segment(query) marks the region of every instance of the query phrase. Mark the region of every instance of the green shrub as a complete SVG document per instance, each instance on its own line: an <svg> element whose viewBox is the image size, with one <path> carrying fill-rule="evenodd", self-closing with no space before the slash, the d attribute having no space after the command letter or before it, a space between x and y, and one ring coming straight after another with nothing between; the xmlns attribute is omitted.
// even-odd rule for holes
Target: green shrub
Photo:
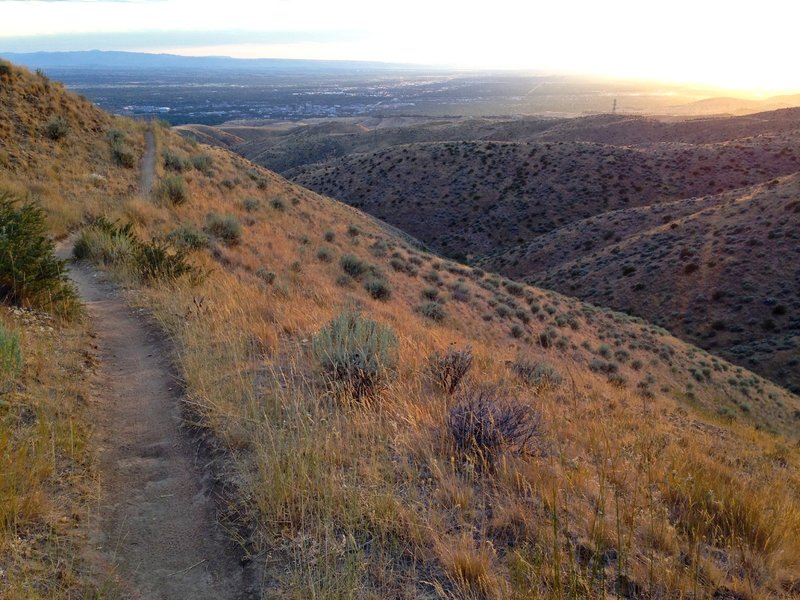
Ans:
<svg viewBox="0 0 800 600"><path fill-rule="evenodd" d="M261 204L260 200L256 198L248 197L243 200L242 203L243 208L248 212L255 212L260 208Z"/></svg>
<svg viewBox="0 0 800 600"><path fill-rule="evenodd" d="M431 320L439 322L443 321L446 315L444 308L441 303L434 301L429 301L418 308L419 312L425 317Z"/></svg>
<svg viewBox="0 0 800 600"><path fill-rule="evenodd" d="M369 270L369 265L357 256L350 254L345 254L340 259L340 267L350 276L357 279Z"/></svg>
<svg viewBox="0 0 800 600"><path fill-rule="evenodd" d="M326 247L323 247L318 249L316 256L319 261L327 263L331 262L333 259L333 254L332 250Z"/></svg>
<svg viewBox="0 0 800 600"><path fill-rule="evenodd" d="M56 141L65 137L69 131L69 124L63 117L55 116L49 119L45 125L44 130L45 135L50 139Z"/></svg>
<svg viewBox="0 0 800 600"><path fill-rule="evenodd" d="M194 168L199 171L207 175L211 175L213 172L212 168L213 166L213 159L211 156L204 154L199 155L195 155L191 157L191 163Z"/></svg>
<svg viewBox="0 0 800 600"><path fill-rule="evenodd" d="M275 197L271 199L270 204L274 210L282 211L286 209L285 203L281 197Z"/></svg>
<svg viewBox="0 0 800 600"><path fill-rule="evenodd" d="M188 262L186 254L189 249L183 248L174 249L162 242L155 241L143 242L133 233L131 224L119 224L102 217L93 220L82 228L73 248L73 256L77 259L115 267L125 274L145 283L151 283L157 280L173 280L187 275L195 282L202 278L202 272Z"/></svg>
<svg viewBox="0 0 800 600"><path fill-rule="evenodd" d="M241 241L242 237L242 226L234 215L221 215L214 213L207 215L207 224L205 230L228 246L238 245Z"/></svg>
<svg viewBox="0 0 800 600"><path fill-rule="evenodd" d="M124 142L116 142L111 145L111 156L114 163L125 168L132 168L136 166L136 157L132 150L130 150Z"/></svg>
<svg viewBox="0 0 800 600"><path fill-rule="evenodd" d="M184 203L188 198L188 193L185 181L181 175L168 175L161 180L159 188L159 196L174 205L179 205Z"/></svg>
<svg viewBox="0 0 800 600"><path fill-rule="evenodd" d="M276 278L276 274L272 271L269 270L264 267L260 267L255 272L256 276L269 285L273 284Z"/></svg>
<svg viewBox="0 0 800 600"><path fill-rule="evenodd" d="M183 224L169 233L166 239L177 248L181 248L189 250L195 250L207 247L209 242L207 234L199 229L194 224Z"/></svg>
<svg viewBox="0 0 800 600"><path fill-rule="evenodd" d="M134 257L135 268L140 279L146 283L158 280L173 280L185 275L198 275L197 269L186 260L186 249L178 249L173 251L165 244L154 241L142 243L137 245Z"/></svg>
<svg viewBox="0 0 800 600"><path fill-rule="evenodd" d="M17 331L6 329L0 322L0 373L3 381L7 378L13 378L21 368L23 360L20 345L20 338Z"/></svg>
<svg viewBox="0 0 800 600"><path fill-rule="evenodd" d="M138 241L132 231L132 227L130 223L122 225L110 221L104 217L99 217L92 220L82 228L74 244L73 251L73 257L77 260L87 260L94 263L108 266L126 264L133 259Z"/></svg>
<svg viewBox="0 0 800 600"><path fill-rule="evenodd" d="M335 233L334 232L330 230L326 230L324 233L324 237L325 241L329 242L329 243L334 241L335 237Z"/></svg>
<svg viewBox="0 0 800 600"><path fill-rule="evenodd" d="M391 296L392 289L389 283L385 278L372 276L366 280L363 285L364 289L369 293L372 298L384 301L388 300Z"/></svg>
<svg viewBox="0 0 800 600"><path fill-rule="evenodd" d="M359 228L355 225L352 224L348 226L347 232L349 236L354 238L358 236L361 232Z"/></svg>
<svg viewBox="0 0 800 600"><path fill-rule="evenodd" d="M185 157L173 152L169 150L164 150L163 155L164 167L168 170L178 173L180 173L188 169L190 165L189 160Z"/></svg>
<svg viewBox="0 0 800 600"><path fill-rule="evenodd" d="M521 357L515 360L511 366L512 372L526 385L540 389L557 386L562 383L562 378L558 372L548 363L534 361Z"/></svg>
<svg viewBox="0 0 800 600"><path fill-rule="evenodd" d="M349 393L356 399L373 396L386 386L394 373L398 358L398 339L391 329L372 320L363 318L357 312L345 311L326 325L313 340L313 353L329 380L342 391Z"/></svg>
<svg viewBox="0 0 800 600"><path fill-rule="evenodd" d="M106 135L106 139L111 146L115 143L122 142L125 140L125 135L123 131L117 128L112 128L107 131Z"/></svg>
<svg viewBox="0 0 800 600"><path fill-rule="evenodd" d="M31 202L20 204L18 199L9 194L0 193L0 301L22 306L37 306L68 317L77 310L77 296L67 276L65 262L56 258L52 241L46 236L46 217L42 208Z"/></svg>

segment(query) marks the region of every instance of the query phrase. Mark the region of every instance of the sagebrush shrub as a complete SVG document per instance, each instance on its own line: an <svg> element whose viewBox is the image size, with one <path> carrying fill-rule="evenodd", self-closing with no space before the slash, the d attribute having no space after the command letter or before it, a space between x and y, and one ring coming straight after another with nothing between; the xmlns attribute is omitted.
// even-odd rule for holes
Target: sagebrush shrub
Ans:
<svg viewBox="0 0 800 600"><path fill-rule="evenodd" d="M188 193L185 181L181 175L168 175L161 180L159 188L159 193L160 197L168 201L174 205L179 205L185 203L188 198Z"/></svg>
<svg viewBox="0 0 800 600"><path fill-rule="evenodd" d="M344 272L350 276L357 279L366 273L369 269L369 264L353 254L345 254L340 259L340 265Z"/></svg>
<svg viewBox="0 0 800 600"><path fill-rule="evenodd" d="M182 248L191 250L195 250L207 247L209 242L207 234L199 229L191 223L182 225L170 232L167 236L167 240L177 248Z"/></svg>
<svg viewBox="0 0 800 600"><path fill-rule="evenodd" d="M210 155L202 154L200 155L195 155L191 157L191 162L193 167L197 170L207 175L211 175L213 172L212 168L213 166L213 159Z"/></svg>
<svg viewBox="0 0 800 600"><path fill-rule="evenodd" d="M164 150L162 157L163 156L164 167L168 170L178 173L180 173L188 169L190 165L189 160L185 157L169 150Z"/></svg>
<svg viewBox="0 0 800 600"><path fill-rule="evenodd" d="M533 451L540 434L541 424L541 415L532 407L515 401L502 398L498 390L489 388L480 388L462 393L453 407L449 411L446 421L446 428L458 452L467 460L480 468L492 468L498 459L505 453L525 454Z"/></svg>
<svg viewBox="0 0 800 600"><path fill-rule="evenodd" d="M428 367L430 375L437 385L448 394L454 393L472 367L473 361L473 356L471 348L457 349L451 346L445 353L435 352L428 357Z"/></svg>
<svg viewBox="0 0 800 600"><path fill-rule="evenodd" d="M188 275L193 282L197 282L205 275L187 260L187 248L173 248L165 243L157 241L144 242L133 233L131 224L121 224L110 221L104 217L94 219L82 228L73 248L73 255L76 259L85 260L118 268L127 274L145 283L151 283L158 280L173 280Z"/></svg>
<svg viewBox="0 0 800 600"><path fill-rule="evenodd" d="M434 301L430 301L425 303L418 308L419 312L425 317L431 320L438 322L443 321L446 315L445 310L441 303Z"/></svg>
<svg viewBox="0 0 800 600"><path fill-rule="evenodd" d="M53 243L46 235L46 217L42 208L31 202L22 203L10 194L0 192L0 301L22 306L35 306L67 316L77 310L77 295L67 276L65 262L56 258Z"/></svg>
<svg viewBox="0 0 800 600"><path fill-rule="evenodd" d="M511 370L524 384L539 389L558 386L562 383L562 378L555 368L548 363L535 361L522 357L518 357L511 365Z"/></svg>
<svg viewBox="0 0 800 600"><path fill-rule="evenodd" d="M365 280L363 286L372 298L383 301L387 300L391 297L392 289L388 281L382 277L373 276Z"/></svg>
<svg viewBox="0 0 800 600"><path fill-rule="evenodd" d="M65 137L69 131L69 123L63 117L55 116L49 119L45 125L44 130L45 135L50 139L56 141Z"/></svg>
<svg viewBox="0 0 800 600"><path fill-rule="evenodd" d="M207 223L205 229L209 234L217 238L225 244L229 246L240 244L242 236L242 227L237 218L232 215L220 215L216 213L212 213L207 216Z"/></svg>
<svg viewBox="0 0 800 600"><path fill-rule="evenodd" d="M345 391L357 399L373 396L384 388L389 382L394 374L398 358L398 339L390 328L375 321L365 318L353 311L345 311L326 325L313 339L313 353L329 380L341 391Z"/></svg>

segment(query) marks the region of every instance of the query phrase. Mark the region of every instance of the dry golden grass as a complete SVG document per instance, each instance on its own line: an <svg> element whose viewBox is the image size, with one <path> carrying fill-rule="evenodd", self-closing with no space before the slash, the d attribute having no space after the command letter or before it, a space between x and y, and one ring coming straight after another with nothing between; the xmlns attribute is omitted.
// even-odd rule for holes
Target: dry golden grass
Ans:
<svg viewBox="0 0 800 600"><path fill-rule="evenodd" d="M743 370L738 375L747 385L727 383L735 369L647 324L552 293L511 283L426 255L360 212L297 187L226 152L190 144L167 131L158 131L158 146L189 158L210 155L212 169L182 171L188 198L179 206L126 194L101 208L109 217L130 220L141 239L162 238L187 223L202 231L209 213L232 215L244 227L241 242L230 246L210 236L209 246L191 253L191 260L210 274L199 286L181 280L143 286L119 273L137 303L151 311L171 337L189 395L189 415L214 435L230 454L228 483L238 491L227 516L234 534L263 568L270 598L542 598L626 596L697 598L732 589L754 599L790 596L800 577L800 480L794 411L800 410L799 399ZM452 345L473 348L475 359L466 387L492 383L505 396L539 413L542 425L531 453L500 452L489 468L458 451L446 425L455 400L430 382L427 357ZM316 333L344 308L353 307L393 329L399 339L399 365L386 390L366 404L334 394L313 358L311 343ZM342 280L341 255L352 254L382 270L393 291L389 300L373 300L357 280ZM557 386L526 387L510 368L520 353L553 365L564 381ZM445 299L443 321L433 322L418 312L426 286ZM696 379L688 369L706 362L711 376ZM458 280L468 292L466 301L457 300ZM330 263L317 258L323 245L331 255ZM142 152L140 129L130 143ZM260 201L254 210L244 207L248 197Z"/></svg>
<svg viewBox="0 0 800 600"><path fill-rule="evenodd" d="M0 542L0 597L12 599L92 597L99 592L82 567L77 548L81 543L76 534L81 523L93 517L94 511L91 502L92 480L92 456L87 445L91 428L86 421L89 361L87 349L91 343L84 325L59 323L42 314L10 310L0 307L0 326L21 332L23 369L0 383Z"/></svg>
<svg viewBox="0 0 800 600"><path fill-rule="evenodd" d="M612 593L680 597L711 594L724 587L757 599L786 595L800 572L797 451L789 432L797 399L760 379L748 396L716 375L701 383L688 374L689 367L710 357L645 324L536 289L515 291L557 310L523 325L524 336L513 338L506 318L483 321L495 291L477 285L489 278L463 275L470 301L447 300L445 321L434 324L415 312L428 271L439 273L441 297L460 276L448 262L430 258L394 238L365 216L263 173L265 189L245 174L253 167L221 151L195 148L165 135L162 143L187 154L200 151L213 155L215 176L188 172L189 202L175 209L163 207L138 224L141 236L162 235L183 222L202 228L208 211L233 214L245 225L242 243L232 248L211 240L211 250L194 253L193 261L212 271L206 282L195 288L182 284L147 288L138 296L173 336L197 420L216 434L232 452L242 503L236 515L255 527L243 540L263 564L273 593L282 597L597 597ZM451 344L473 347L476 358L468 386L491 381L542 413L543 428L535 454L503 456L492 473L477 468L457 453L445 425L452 399L430 382L426 356ZM343 403L330 393L311 355L310 339L344 307L354 305L393 328L399 336L401 359L395 379L379 399L368 404ZM387 303L371 299L357 281L341 287L338 258L350 253L382 268L394 291ZM523 386L508 367L520 351L553 364L565 382L536 391ZM623 387L586 368L604 343L631 353L618 366L628 381ZM570 336L563 346L539 347L537 337L563 313L577 314L579 329L557 327L558 336ZM421 258L416 278L388 266L393 253ZM716 410L735 401L753 404L732 422ZM249 213L240 206L242 197L259 197L262 207ZM319 262L315 252L323 244L333 252L333 262ZM371 248L379 238L389 246L384 256L375 256ZM272 284L255 275L261 266L276 273ZM651 377L647 395L636 386ZM347 234L350 224L361 230L355 239ZM333 241L322 241L326 230L335 231ZM280 210L269 202L278 196L284 201ZM670 360L655 358L666 346Z"/></svg>

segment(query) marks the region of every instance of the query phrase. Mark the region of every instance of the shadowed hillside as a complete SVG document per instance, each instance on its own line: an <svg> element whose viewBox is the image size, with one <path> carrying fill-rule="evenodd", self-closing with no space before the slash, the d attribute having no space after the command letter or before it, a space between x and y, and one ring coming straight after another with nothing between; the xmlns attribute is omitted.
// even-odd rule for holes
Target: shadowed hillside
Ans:
<svg viewBox="0 0 800 600"><path fill-rule="evenodd" d="M56 233L69 229L76 232L75 255L99 266L129 289L133 303L153 315L168 334L186 390L183 416L212 442L224 497L222 517L245 558L263 572L263 597L523 598L528 597L789 597L800 584L800 459L796 442L800 399L756 375L698 349L641 320L433 256L361 211L294 184L226 150L193 143L156 124L157 180L152 195L144 199L117 187L135 171L115 164L122 149L141 157L147 124L110 121L95 130L74 126L72 113L65 113L70 147L97 150L86 165L77 157L62 177L39 175L50 199L72 193L69 213L48 202ZM50 112L25 99L40 82L32 75L15 71L6 120L23 111L32 124L47 122ZM8 151L41 165L54 150L31 126L18 137L2 136ZM469 157L474 168L499 169L518 147L453 147ZM1 530L0 562L18 560L17 540L36 527L23 519ZM0 165L0 181L24 193L30 170L26 162ZM103 202L81 181L94 171L113 182ZM416 163L398 149L399 171ZM3 432L17 424L2 420Z"/></svg>

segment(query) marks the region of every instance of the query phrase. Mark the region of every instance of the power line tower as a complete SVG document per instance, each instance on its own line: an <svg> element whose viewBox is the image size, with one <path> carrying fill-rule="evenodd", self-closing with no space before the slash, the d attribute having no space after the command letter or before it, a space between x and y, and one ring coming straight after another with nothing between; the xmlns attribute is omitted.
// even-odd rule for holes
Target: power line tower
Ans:
<svg viewBox="0 0 800 600"><path fill-rule="evenodd" d="M616 114L617 108L617 99L615 98L613 102L612 114Z"/></svg>

